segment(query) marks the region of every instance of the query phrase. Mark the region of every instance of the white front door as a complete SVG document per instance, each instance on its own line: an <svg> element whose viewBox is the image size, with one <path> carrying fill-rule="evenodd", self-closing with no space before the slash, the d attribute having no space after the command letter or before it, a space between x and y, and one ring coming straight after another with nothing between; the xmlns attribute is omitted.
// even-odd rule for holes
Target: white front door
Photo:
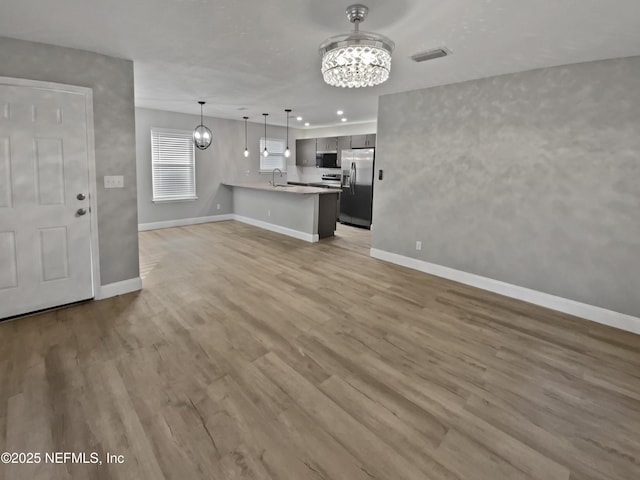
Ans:
<svg viewBox="0 0 640 480"><path fill-rule="evenodd" d="M93 297L89 187L86 95L82 94L44 88L0 84L0 318L7 317L82 300Z"/></svg>

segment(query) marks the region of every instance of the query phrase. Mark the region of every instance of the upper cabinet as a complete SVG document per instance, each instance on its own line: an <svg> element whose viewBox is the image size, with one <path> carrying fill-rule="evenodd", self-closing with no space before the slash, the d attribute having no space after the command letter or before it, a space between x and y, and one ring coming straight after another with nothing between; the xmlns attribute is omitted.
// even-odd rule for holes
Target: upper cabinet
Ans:
<svg viewBox="0 0 640 480"><path fill-rule="evenodd" d="M316 158L316 138L311 138L309 139L304 139L296 140L296 166L315 166Z"/></svg>
<svg viewBox="0 0 640 480"><path fill-rule="evenodd" d="M341 162L341 151L356 148L375 148L376 144L376 134L318 138L302 139L296 140L296 166L316 166L316 152L337 152L338 158L338 166Z"/></svg>
<svg viewBox="0 0 640 480"><path fill-rule="evenodd" d="M376 134L368 134L366 135L355 135L351 136L351 148L375 148L376 138Z"/></svg>
<svg viewBox="0 0 640 480"><path fill-rule="evenodd" d="M336 152L338 145L338 137L327 137L323 138L317 138L317 152Z"/></svg>
<svg viewBox="0 0 640 480"><path fill-rule="evenodd" d="M351 147L351 136L340 136L338 138L337 161L338 165L341 165L341 159L342 151L345 150L349 150Z"/></svg>

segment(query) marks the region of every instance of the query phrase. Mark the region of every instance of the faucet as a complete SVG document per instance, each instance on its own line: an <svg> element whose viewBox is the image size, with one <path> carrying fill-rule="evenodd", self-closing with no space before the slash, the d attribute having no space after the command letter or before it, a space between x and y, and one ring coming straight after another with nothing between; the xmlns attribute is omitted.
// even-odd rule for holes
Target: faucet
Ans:
<svg viewBox="0 0 640 480"><path fill-rule="evenodd" d="M280 174L281 179L282 177L282 173L281 169L277 168L275 168L272 172L272 181L271 183L274 188L276 186L275 181L275 175L276 169Z"/></svg>

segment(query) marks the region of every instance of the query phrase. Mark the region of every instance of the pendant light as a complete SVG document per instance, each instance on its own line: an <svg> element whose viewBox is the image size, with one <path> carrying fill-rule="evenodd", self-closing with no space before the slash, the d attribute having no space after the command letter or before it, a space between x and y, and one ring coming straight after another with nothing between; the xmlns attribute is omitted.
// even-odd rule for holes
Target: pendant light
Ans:
<svg viewBox="0 0 640 480"><path fill-rule="evenodd" d="M246 116L243 117L245 124L245 144L244 157L247 158L249 157L249 152L247 142L247 120L250 118Z"/></svg>
<svg viewBox="0 0 640 480"><path fill-rule="evenodd" d="M291 153L290 152L289 145L288 140L289 142L289 117L292 110L290 109L285 109L286 115L287 116L286 123L286 148L284 154L285 158L289 158Z"/></svg>
<svg viewBox="0 0 640 480"><path fill-rule="evenodd" d="M201 109L201 120L200 124L194 129L193 136L193 140L196 147L201 150L205 150L211 145L212 141L212 133L210 129L203 124L203 105L206 103L203 101L199 101Z"/></svg>
<svg viewBox="0 0 640 480"><path fill-rule="evenodd" d="M391 55L395 46L393 41L383 35L359 30L359 24L365 20L369 10L365 5L355 4L347 7L346 14L350 22L354 24L354 31L349 34L338 35L327 39L320 46L320 52L322 59L321 72L326 83L333 86L353 88L372 86L383 83L388 79L391 67Z"/></svg>
<svg viewBox="0 0 640 480"><path fill-rule="evenodd" d="M267 116L270 114L266 113L263 113L264 119L264 146L263 155L264 157L268 157L269 153L267 147L267 135L266 124Z"/></svg>

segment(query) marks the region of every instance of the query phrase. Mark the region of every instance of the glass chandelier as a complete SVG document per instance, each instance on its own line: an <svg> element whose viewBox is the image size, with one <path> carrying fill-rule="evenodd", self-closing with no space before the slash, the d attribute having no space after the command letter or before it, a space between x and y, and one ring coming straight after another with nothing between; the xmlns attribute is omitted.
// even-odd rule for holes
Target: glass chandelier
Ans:
<svg viewBox="0 0 640 480"><path fill-rule="evenodd" d="M359 25L366 17L368 13L368 7L360 4L355 4L347 7L346 14L350 22L355 24L353 33L334 36L324 41L320 46L320 53L322 57L322 74L326 83L333 86L353 88L373 86L383 83L388 79L391 67L391 54L395 46L393 41L382 35L369 32L359 31Z"/></svg>
<svg viewBox="0 0 640 480"><path fill-rule="evenodd" d="M194 129L193 136L193 140L196 147L200 150L204 150L208 148L211 144L212 140L212 133L210 129L203 124L203 105L206 103L203 101L199 101L201 109L201 120L200 124Z"/></svg>

